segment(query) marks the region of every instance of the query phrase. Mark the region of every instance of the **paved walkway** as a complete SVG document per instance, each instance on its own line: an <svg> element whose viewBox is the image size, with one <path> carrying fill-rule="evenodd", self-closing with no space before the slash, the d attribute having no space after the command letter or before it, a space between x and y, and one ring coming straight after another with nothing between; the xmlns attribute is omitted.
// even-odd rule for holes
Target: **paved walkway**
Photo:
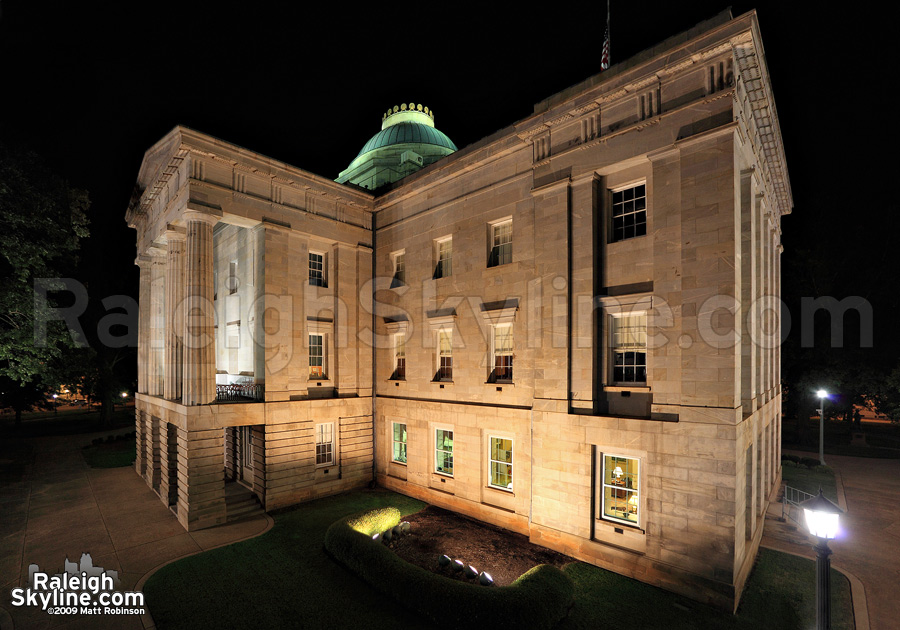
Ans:
<svg viewBox="0 0 900 630"><path fill-rule="evenodd" d="M867 608L869 629L874 630L891 630L898 627L900 616L900 497L900 459L881 459L826 455L826 463L839 474L838 494L845 512L841 519L842 534L828 545L833 549L832 564L855 577L862 583L853 591L855 612ZM775 519L781 515L781 504L773 504L768 513L762 542L764 546L814 558L812 537L791 527L792 523L780 524ZM864 630L858 616L857 630Z"/></svg>
<svg viewBox="0 0 900 630"><path fill-rule="evenodd" d="M35 608L12 607L10 590L27 584L29 564L38 564L41 570L53 574L62 572L65 559L78 563L83 553L90 553L94 566L118 571L122 591L132 590L144 576L171 560L257 535L271 527L272 519L266 515L189 534L132 468L90 469L80 452L82 446L107 433L33 439L34 460L21 481L4 484L0 489L0 630L6 630L11 622L17 630L28 628L143 628L146 621L137 617L51 616Z"/></svg>

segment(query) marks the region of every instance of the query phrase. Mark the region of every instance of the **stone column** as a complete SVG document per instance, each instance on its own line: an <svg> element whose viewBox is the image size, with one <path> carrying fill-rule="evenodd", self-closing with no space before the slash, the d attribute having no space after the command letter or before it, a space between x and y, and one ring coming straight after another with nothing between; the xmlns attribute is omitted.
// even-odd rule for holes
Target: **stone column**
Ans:
<svg viewBox="0 0 900 630"><path fill-rule="evenodd" d="M169 229L167 235L166 317L165 330L164 397L168 399L179 399L182 394L182 384L184 320L183 316L184 284L184 259L186 235L184 231Z"/></svg>
<svg viewBox="0 0 900 630"><path fill-rule="evenodd" d="M139 266L140 271L139 292L138 350L137 366L138 374L138 392L144 394L148 393L148 373L149 339L150 291L150 256L142 255L136 259L135 264Z"/></svg>
<svg viewBox="0 0 900 630"><path fill-rule="evenodd" d="M144 412L138 408L135 413L136 447L136 456L134 464L135 471L143 478L145 464L144 441Z"/></svg>
<svg viewBox="0 0 900 630"><path fill-rule="evenodd" d="M148 384L147 393L152 396L163 396L163 388L164 344L165 320L165 286L166 264L165 251L159 248L152 247L149 251L151 261L150 268L150 300L148 367Z"/></svg>
<svg viewBox="0 0 900 630"><path fill-rule="evenodd" d="M215 400L215 348L213 290L213 226L218 219L214 216L189 210L185 215L187 226L185 255L184 290L185 297L183 311L185 333L183 343L182 404L187 405L209 404Z"/></svg>

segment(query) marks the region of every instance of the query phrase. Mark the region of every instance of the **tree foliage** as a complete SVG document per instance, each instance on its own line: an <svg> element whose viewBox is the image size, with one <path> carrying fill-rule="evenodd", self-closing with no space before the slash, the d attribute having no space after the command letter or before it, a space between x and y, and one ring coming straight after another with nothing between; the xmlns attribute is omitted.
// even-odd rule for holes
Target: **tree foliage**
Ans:
<svg viewBox="0 0 900 630"><path fill-rule="evenodd" d="M45 341L35 343L35 319L47 315L40 310L55 307L53 300L35 300L35 279L45 278L50 279L46 284L50 289L57 287L52 279L72 276L75 270L80 240L88 236L88 194L84 191L69 187L65 180L54 174L34 153L15 150L0 144L0 375L8 386L4 388L3 397L13 396L21 400L23 392L11 392L15 385L30 391L42 383L44 387L54 386L52 363L60 359L64 351L76 345L63 321L48 322Z"/></svg>

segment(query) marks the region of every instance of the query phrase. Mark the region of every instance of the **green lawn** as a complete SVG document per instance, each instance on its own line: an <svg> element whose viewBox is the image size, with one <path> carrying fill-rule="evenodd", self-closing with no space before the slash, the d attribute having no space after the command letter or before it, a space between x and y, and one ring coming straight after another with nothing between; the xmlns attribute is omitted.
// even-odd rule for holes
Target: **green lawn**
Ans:
<svg viewBox="0 0 900 630"><path fill-rule="evenodd" d="M89 466L93 468L112 468L129 466L134 463L136 456L136 441L134 437L91 445L83 448L82 453Z"/></svg>
<svg viewBox="0 0 900 630"><path fill-rule="evenodd" d="M276 515L274 529L260 537L181 560L154 574L144 587L149 608L159 629L252 628L364 628L368 630L431 628L431 624L371 590L362 581L331 559L322 548L327 526L345 515L392 504L405 515L423 509L423 502L382 490L356 492L307 503ZM726 614L656 588L580 562L573 562L564 569L576 585L576 602L560 630L616 628L656 628L669 630L701 628L790 630L815 626L815 562L762 548L749 581L737 616ZM833 629L852 630L849 584L843 576L833 571Z"/></svg>
<svg viewBox="0 0 900 630"><path fill-rule="evenodd" d="M810 494L817 494L820 486L825 496L837 504L837 495L834 472L832 470L819 468L810 470L804 467L798 467L782 465L782 478L785 485L793 487Z"/></svg>

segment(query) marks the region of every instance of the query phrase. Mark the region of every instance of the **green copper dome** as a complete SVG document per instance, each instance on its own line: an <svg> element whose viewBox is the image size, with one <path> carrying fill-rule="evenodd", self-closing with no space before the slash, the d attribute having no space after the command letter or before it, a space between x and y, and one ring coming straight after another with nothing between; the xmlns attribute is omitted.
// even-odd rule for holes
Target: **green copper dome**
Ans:
<svg viewBox="0 0 900 630"><path fill-rule="evenodd" d="M410 122L402 122L390 126L375 134L364 146L357 157L361 156L370 151L392 145L410 143L414 143L435 145L455 152L458 148L444 133L432 127L422 124Z"/></svg>
<svg viewBox="0 0 900 630"><path fill-rule="evenodd" d="M347 168L335 179L339 183L349 183L372 190L396 181L456 151L457 147L446 135L434 127L434 112L419 104L411 103L393 107L382 116L382 128L363 147Z"/></svg>

